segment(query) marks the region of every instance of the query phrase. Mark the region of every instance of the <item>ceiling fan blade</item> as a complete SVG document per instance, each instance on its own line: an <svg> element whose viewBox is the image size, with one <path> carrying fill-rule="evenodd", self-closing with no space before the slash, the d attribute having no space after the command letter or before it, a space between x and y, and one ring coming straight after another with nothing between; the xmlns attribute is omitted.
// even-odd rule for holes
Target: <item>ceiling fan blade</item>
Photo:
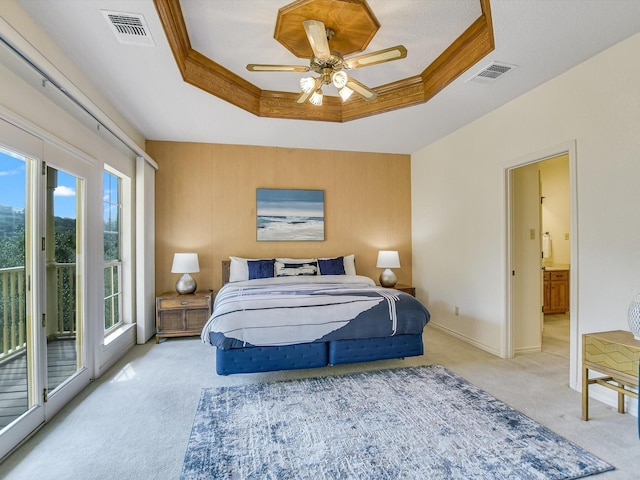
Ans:
<svg viewBox="0 0 640 480"><path fill-rule="evenodd" d="M370 53L361 55L345 60L347 68L353 69L377 64L400 59L407 57L407 49L401 45L396 46Z"/></svg>
<svg viewBox="0 0 640 480"><path fill-rule="evenodd" d="M324 23L317 20L309 19L304 21L303 22L303 26L308 38L311 47L315 57L322 60L330 59L331 54L327 37L327 32Z"/></svg>
<svg viewBox="0 0 640 480"><path fill-rule="evenodd" d="M278 65L256 64L249 64L245 67L250 71L259 72L306 72L310 70L310 68L306 66L284 65Z"/></svg>
<svg viewBox="0 0 640 480"><path fill-rule="evenodd" d="M322 83L322 79L323 78L319 77L315 79L315 83L314 87L307 92L303 91L296 101L297 103L301 104L305 102L321 85Z"/></svg>
<svg viewBox="0 0 640 480"><path fill-rule="evenodd" d="M346 86L363 97L366 100L371 100L377 97L377 93L367 87L361 83L349 76Z"/></svg>

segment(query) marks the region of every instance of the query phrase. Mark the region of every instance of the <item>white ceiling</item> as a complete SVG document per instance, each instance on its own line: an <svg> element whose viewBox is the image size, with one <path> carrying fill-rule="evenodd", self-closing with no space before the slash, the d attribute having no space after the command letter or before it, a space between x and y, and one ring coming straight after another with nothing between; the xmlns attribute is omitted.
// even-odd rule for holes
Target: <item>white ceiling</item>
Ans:
<svg viewBox="0 0 640 480"><path fill-rule="evenodd" d="M147 139L396 153L412 153L558 75L603 50L640 31L640 0L491 0L496 49L427 103L341 124L337 123L260 118L183 82L166 39L152 0L16 0L104 95ZM192 47L261 88L298 92L299 73L254 73L243 68L249 63L278 63L307 65L306 61L295 57L273 38L277 10L292 0L180 0ZM475 0L368 0L369 5L382 26L365 52L403 44L409 51L406 59L356 70L351 75L371 87L418 74L479 15L479 2ZM140 14L146 19L155 43L152 47L119 44L100 10ZM518 65L516 69L491 84L465 81L493 61Z"/></svg>

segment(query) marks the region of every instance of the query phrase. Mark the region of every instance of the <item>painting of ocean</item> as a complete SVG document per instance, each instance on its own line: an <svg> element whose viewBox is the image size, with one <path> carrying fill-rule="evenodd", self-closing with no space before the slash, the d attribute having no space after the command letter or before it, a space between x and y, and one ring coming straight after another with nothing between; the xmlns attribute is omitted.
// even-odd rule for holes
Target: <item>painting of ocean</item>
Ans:
<svg viewBox="0 0 640 480"><path fill-rule="evenodd" d="M257 189L256 195L257 203L257 241L324 241L324 190L264 189Z"/></svg>

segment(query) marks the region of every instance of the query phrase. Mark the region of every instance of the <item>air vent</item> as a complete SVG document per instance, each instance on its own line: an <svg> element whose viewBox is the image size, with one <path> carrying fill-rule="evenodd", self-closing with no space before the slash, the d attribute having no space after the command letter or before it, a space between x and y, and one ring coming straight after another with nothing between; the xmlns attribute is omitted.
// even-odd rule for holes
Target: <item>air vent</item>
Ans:
<svg viewBox="0 0 640 480"><path fill-rule="evenodd" d="M465 81L474 81L484 83L490 83L495 81L517 67L516 65L504 64L505 63L492 62L491 64L485 67L480 71Z"/></svg>
<svg viewBox="0 0 640 480"><path fill-rule="evenodd" d="M124 44L144 46L155 46L154 42L149 29L143 16L139 14L124 13L101 10L102 13L119 42Z"/></svg>

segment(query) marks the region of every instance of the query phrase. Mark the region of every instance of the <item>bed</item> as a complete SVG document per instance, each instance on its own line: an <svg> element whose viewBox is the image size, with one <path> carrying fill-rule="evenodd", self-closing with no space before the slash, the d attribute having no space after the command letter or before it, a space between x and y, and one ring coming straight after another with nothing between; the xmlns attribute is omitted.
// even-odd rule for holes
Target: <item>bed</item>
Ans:
<svg viewBox="0 0 640 480"><path fill-rule="evenodd" d="M202 331L202 341L216 348L216 372L220 375L322 367L333 365L415 356L424 354L422 332L429 319L429 311L411 295L397 290L379 287L369 278L356 274L352 256L327 259L246 259L231 256L229 261L223 261L223 285L216 296L212 314Z"/></svg>

